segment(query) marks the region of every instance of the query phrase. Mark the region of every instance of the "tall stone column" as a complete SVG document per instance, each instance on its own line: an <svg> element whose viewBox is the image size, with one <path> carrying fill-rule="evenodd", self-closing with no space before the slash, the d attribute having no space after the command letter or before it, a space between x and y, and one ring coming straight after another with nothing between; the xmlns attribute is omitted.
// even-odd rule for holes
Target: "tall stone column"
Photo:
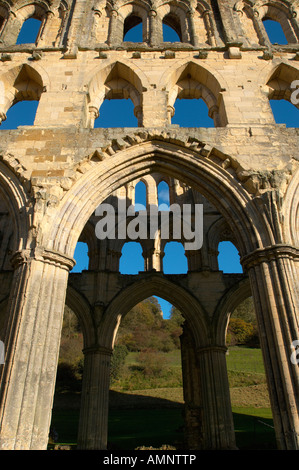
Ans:
<svg viewBox="0 0 299 470"><path fill-rule="evenodd" d="M14 272L9 305L9 319L5 337L6 357L1 376L0 399L0 449L5 450L45 450L47 446L55 384L66 290L69 270L74 264L73 260L55 252L40 249L36 249L32 254L29 249L16 253L13 258Z"/></svg>
<svg viewBox="0 0 299 470"><path fill-rule="evenodd" d="M110 378L110 366L112 350L100 347L94 347L83 351L85 355L80 416L78 438L78 449L85 450L105 450L107 447L108 423L109 392Z"/></svg>
<svg viewBox="0 0 299 470"><path fill-rule="evenodd" d="M184 332L181 338L184 393L185 407L185 414L187 441L188 448L193 449L211 450L236 449L234 431L226 364L226 348L215 346L204 347L196 350L190 331L186 330L186 326L184 324Z"/></svg>
<svg viewBox="0 0 299 470"><path fill-rule="evenodd" d="M253 21L254 27L256 31L261 45L262 45L266 46L270 48L271 47L271 43L269 39L262 20L260 17L258 10L254 10L252 19Z"/></svg>
<svg viewBox="0 0 299 470"><path fill-rule="evenodd" d="M189 25L190 37L190 41L193 46L197 47L199 46L199 42L198 37L196 33L196 29L194 23L194 11L195 10L191 9L187 12L188 23Z"/></svg>
<svg viewBox="0 0 299 470"><path fill-rule="evenodd" d="M236 449L234 427L231 405L228 379L226 363L226 348L215 345L197 349L197 354L201 379L201 389L203 404L203 422L204 444L204 449L210 449L215 450L224 449Z"/></svg>
<svg viewBox="0 0 299 470"><path fill-rule="evenodd" d="M49 37L53 18L55 21L55 14L53 11L49 10L50 11L47 11L42 20L42 24L40 28L38 36L36 40L37 45L40 47L44 45L48 42Z"/></svg>
<svg viewBox="0 0 299 470"><path fill-rule="evenodd" d="M113 46L117 46L121 44L123 39L123 24L121 20L119 18L119 14L117 10L111 10L110 15L109 34L108 41L109 45Z"/></svg>
<svg viewBox="0 0 299 470"><path fill-rule="evenodd" d="M157 10L151 10L149 11L150 23L150 44L152 47L160 45L163 41L163 37L162 22L160 18L157 14Z"/></svg>
<svg viewBox="0 0 299 470"><path fill-rule="evenodd" d="M202 398L200 391L200 377L197 359L196 360L195 345L190 331L184 323L183 333L180 338L181 344L182 369L183 387L183 391L185 406L184 414L185 426L185 437L186 445L189 450L199 450L203 448L203 421Z"/></svg>
<svg viewBox="0 0 299 470"><path fill-rule="evenodd" d="M205 10L202 14L207 33L209 45L214 46L218 45L217 44L217 40L215 36L216 30L213 20L213 18L211 18L210 12L209 10Z"/></svg>
<svg viewBox="0 0 299 470"><path fill-rule="evenodd" d="M277 245L267 248L257 250L242 259L243 267L248 273L251 284L259 329L261 345L267 377L278 448L284 450L294 450L299 448L299 364L292 362L291 357L294 351L292 347L293 342L299 339L299 303L298 268L296 264L299 258L299 250L295 247L284 245Z"/></svg>

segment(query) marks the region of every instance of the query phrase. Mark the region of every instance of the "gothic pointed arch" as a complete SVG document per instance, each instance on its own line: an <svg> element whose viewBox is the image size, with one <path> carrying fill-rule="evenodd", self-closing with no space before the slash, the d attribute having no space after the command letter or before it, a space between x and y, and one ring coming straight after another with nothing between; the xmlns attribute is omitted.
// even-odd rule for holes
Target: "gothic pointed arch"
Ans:
<svg viewBox="0 0 299 470"><path fill-rule="evenodd" d="M288 101L292 101L291 97L294 90L292 87L292 83L299 80L299 68L291 65L287 63L282 62L273 69L269 75L266 85L268 88L268 98L276 100L284 99ZM298 107L298 104L293 104Z"/></svg>
<svg viewBox="0 0 299 470"><path fill-rule="evenodd" d="M143 0L137 2L130 0L127 1L116 3L112 1L108 1L106 6L108 14L110 18L109 32L107 41L109 45L116 46L122 44L125 36L128 31L140 23L142 23L142 42L148 43L149 39L148 16L150 8L150 3Z"/></svg>
<svg viewBox="0 0 299 470"><path fill-rule="evenodd" d="M299 31L297 19L297 14L298 6L286 0L260 0L256 2L249 0L242 0L235 4L234 9L241 15L241 22L244 28L244 36L247 32L253 43L256 41L263 45L270 46L270 42L266 31L262 23L265 20L277 21L281 26L288 43L298 43L299 37Z"/></svg>
<svg viewBox="0 0 299 470"><path fill-rule="evenodd" d="M167 139L152 135L150 139L145 133L141 142L139 138L134 146L129 145L124 149L125 142L122 143L122 149L116 152L101 163L91 166L77 181L60 202L58 216L47 225L51 230L43 234L45 244L51 248L72 255L79 236L86 222L97 206L119 187L133 180L155 171L179 178L189 186L193 187L207 197L230 223L232 229L237 237L239 250L241 255L248 253L260 246L266 246L272 243L275 236L267 222L267 215L261 212L252 193L248 192L245 186L252 187L247 178L243 183L239 182L236 176L216 164L222 154L214 149L209 149L208 158L203 145L198 142L196 146L186 146L186 142L179 145L177 141L173 144ZM73 202L74 197L76 201L75 210ZM69 230L64 229L66 223ZM223 161L228 159L223 155Z"/></svg>
<svg viewBox="0 0 299 470"><path fill-rule="evenodd" d="M0 76L4 97L3 102L0 106L1 117L1 121L6 119L6 113L10 107L19 101L30 100L34 100L39 101L42 94L46 89L46 83L48 83L47 76L40 67L33 67L27 64L22 64L12 68Z"/></svg>
<svg viewBox="0 0 299 470"><path fill-rule="evenodd" d="M225 90L224 81L218 74L199 64L194 61L189 61L177 66L176 70L161 77L160 86L164 85L169 92L168 105L171 113L174 103L177 98L195 98L197 99L202 98L205 102L208 108L210 117L214 120L215 126L224 126L228 123L222 98L222 90Z"/></svg>
<svg viewBox="0 0 299 470"><path fill-rule="evenodd" d="M131 310L136 304L153 295L161 297L170 302L174 305L182 312L192 331L196 332L195 341L198 346L205 346L209 328L207 315L200 303L186 289L158 274L152 275L144 280L140 279L129 286L117 295L107 307L98 330L99 334L99 346L109 348L113 347L118 327L122 316Z"/></svg>
<svg viewBox="0 0 299 470"><path fill-rule="evenodd" d="M0 163L0 190L1 198L5 203L10 215L13 226L13 231L12 254L20 250L26 249L32 235L32 233L29 227L33 228L34 224L32 198L29 193L30 191L30 184L27 180L27 190L26 188L26 184L22 184L20 174L16 174L10 167L18 166L18 160L10 156L2 156Z"/></svg>
<svg viewBox="0 0 299 470"><path fill-rule="evenodd" d="M35 40L36 45L43 42L43 35L49 16L55 13L57 5L45 0L24 0L22 1L18 1L9 7L9 12L7 19L1 32L1 36L5 44L10 45L15 44L24 22L31 18L39 20L40 24L39 31ZM57 24L57 34L59 27Z"/></svg>
<svg viewBox="0 0 299 470"><path fill-rule="evenodd" d="M294 246L299 246L299 171L297 170L290 182L285 195L284 201L282 206L284 225L284 241Z"/></svg>
<svg viewBox="0 0 299 470"><path fill-rule="evenodd" d="M142 104L142 93L146 88L143 82L147 82L143 73L139 72L133 64L118 61L112 63L105 67L94 71L93 75L88 86L88 109L91 116L97 117L98 110L105 99L122 98L130 98L134 105L134 111L137 116L140 112L140 108Z"/></svg>
<svg viewBox="0 0 299 470"><path fill-rule="evenodd" d="M229 321L231 315L238 306L245 300L252 295L249 279L246 277L239 281L225 293L219 302L216 309L213 320L213 336L216 344L223 346L225 346L226 342L226 334Z"/></svg>
<svg viewBox="0 0 299 470"><path fill-rule="evenodd" d="M66 295L66 304L74 313L77 317L79 321L81 329L83 334L84 348L92 347L96 342L96 327L93 321L94 317L93 316L92 308L88 300L74 287L69 283L67 288Z"/></svg>

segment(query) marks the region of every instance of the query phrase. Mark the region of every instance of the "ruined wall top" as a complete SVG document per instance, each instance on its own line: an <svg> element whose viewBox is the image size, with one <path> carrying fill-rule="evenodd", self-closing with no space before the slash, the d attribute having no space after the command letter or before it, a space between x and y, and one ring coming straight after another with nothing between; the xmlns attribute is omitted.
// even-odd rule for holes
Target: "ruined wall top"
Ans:
<svg viewBox="0 0 299 470"><path fill-rule="evenodd" d="M239 46L245 48L272 48L263 25L263 19L270 19L280 22L288 42L284 49L292 48L298 44L299 37L298 22L299 0L197 0L166 1L162 0L141 0L137 1L119 0L39 0L35 1L25 0L6 1L0 0L0 51L15 50L51 49L68 51L69 55L75 54L77 50L105 50L122 48L126 49L145 50L149 48L188 50L196 49L207 50L213 48L219 49L229 46ZM23 22L32 17L40 21L40 28L34 44L20 45L16 44ZM124 41L125 34L132 28L142 22L142 37L139 43ZM179 41L172 43L163 40L162 24L170 26L179 35Z"/></svg>

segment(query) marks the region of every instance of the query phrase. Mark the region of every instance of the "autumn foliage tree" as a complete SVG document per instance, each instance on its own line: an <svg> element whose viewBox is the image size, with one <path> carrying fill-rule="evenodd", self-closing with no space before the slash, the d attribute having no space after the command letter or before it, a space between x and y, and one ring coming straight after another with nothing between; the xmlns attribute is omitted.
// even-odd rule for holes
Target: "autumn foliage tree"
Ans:
<svg viewBox="0 0 299 470"><path fill-rule="evenodd" d="M252 298L250 297L240 304L231 317L229 323L227 334L227 346L239 346L241 345L251 347L259 347L259 341L257 325Z"/></svg>
<svg viewBox="0 0 299 470"><path fill-rule="evenodd" d="M136 305L123 319L119 328L117 339L117 344L125 345L129 351L134 352L146 350L153 350L166 352L180 348L179 337L182 332L182 317L176 309L172 310L171 318L168 320L163 319L161 308L156 298L152 297Z"/></svg>

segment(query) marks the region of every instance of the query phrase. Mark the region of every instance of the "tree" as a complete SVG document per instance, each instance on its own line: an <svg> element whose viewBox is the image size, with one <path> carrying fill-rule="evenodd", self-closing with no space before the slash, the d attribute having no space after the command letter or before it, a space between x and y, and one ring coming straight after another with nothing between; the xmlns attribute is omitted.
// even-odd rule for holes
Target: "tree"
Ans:
<svg viewBox="0 0 299 470"><path fill-rule="evenodd" d="M126 346L124 345L116 345L114 348L113 354L111 360L111 365L110 374L111 380L112 382L117 380L118 379L123 367L125 363L126 356L128 355L128 350Z"/></svg>
<svg viewBox="0 0 299 470"><path fill-rule="evenodd" d="M123 318L118 331L117 344L125 345L129 351L135 352L150 349L154 349L159 351L166 352L180 348L180 342L179 338L182 332L183 317L179 310L172 308L170 320L163 319L161 308L158 301L154 296L138 304Z"/></svg>

